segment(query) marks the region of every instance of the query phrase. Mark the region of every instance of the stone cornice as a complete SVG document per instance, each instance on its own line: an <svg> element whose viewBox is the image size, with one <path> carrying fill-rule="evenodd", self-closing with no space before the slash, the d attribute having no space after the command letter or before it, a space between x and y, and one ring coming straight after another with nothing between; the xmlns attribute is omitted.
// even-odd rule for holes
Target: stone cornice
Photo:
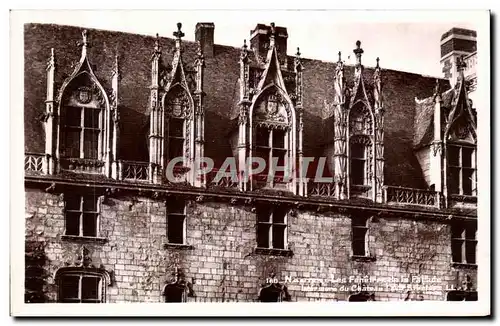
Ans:
<svg viewBox="0 0 500 326"><path fill-rule="evenodd" d="M258 191L246 192L224 188L219 189L209 188L198 188L183 184L179 185L175 184L160 185L145 183L134 183L107 179L103 180L72 180L67 178L54 176L25 175L25 186L31 188L39 188L45 190L50 187L53 193L63 192L65 187L91 187L98 190L104 195L114 198L126 193L131 193L156 199L164 197L179 195L191 197L197 201L226 201L231 204L249 205L258 202L269 202L282 205L287 205L295 209L320 212L330 212L349 215L358 214L362 212L376 216L395 218L422 219L448 222L455 218L476 220L475 209L469 209L470 213L459 212L455 210L420 207L411 207L399 205L382 204L371 202L359 203L347 200L336 200L332 198L306 197L296 195L286 192L267 192L263 193Z"/></svg>

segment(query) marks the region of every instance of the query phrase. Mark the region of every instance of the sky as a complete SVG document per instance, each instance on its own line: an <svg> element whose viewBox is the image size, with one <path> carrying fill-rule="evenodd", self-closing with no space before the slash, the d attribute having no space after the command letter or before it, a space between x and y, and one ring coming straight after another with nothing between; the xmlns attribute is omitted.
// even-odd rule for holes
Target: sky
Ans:
<svg viewBox="0 0 500 326"><path fill-rule="evenodd" d="M250 32L258 22L268 24L273 22L278 26L286 27L288 31L288 55L294 55L298 46L303 57L328 61L337 61L339 50L346 63L354 63L353 49L357 40L361 40L361 46L364 50L363 61L364 66L374 66L378 56L382 68L412 72L442 78L440 63L440 36L453 27L476 29L473 19L466 15L443 12L433 15L424 13L420 16L415 13L387 15L387 12L349 11L271 11L267 10L239 11L200 11L124 10L54 11L30 11L26 22L51 23L151 35L158 33L163 37L172 37L177 22L182 22L186 40L193 40L196 22L213 22L215 26L215 43L239 47L243 44L243 40L249 38Z"/></svg>

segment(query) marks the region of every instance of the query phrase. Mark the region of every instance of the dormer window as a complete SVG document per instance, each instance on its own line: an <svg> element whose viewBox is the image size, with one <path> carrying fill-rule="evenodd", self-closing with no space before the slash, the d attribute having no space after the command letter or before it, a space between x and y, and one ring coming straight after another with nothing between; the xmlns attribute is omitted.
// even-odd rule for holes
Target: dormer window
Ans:
<svg viewBox="0 0 500 326"><path fill-rule="evenodd" d="M102 132L101 113L101 109L97 108L80 106L67 106L64 110L63 117L64 143L63 156L69 158L92 159L96 160L100 158L100 140Z"/></svg>
<svg viewBox="0 0 500 326"><path fill-rule="evenodd" d="M458 145L454 144L452 145L448 145L447 153L448 169L448 186L450 194L476 196L476 169L475 148L472 146Z"/></svg>

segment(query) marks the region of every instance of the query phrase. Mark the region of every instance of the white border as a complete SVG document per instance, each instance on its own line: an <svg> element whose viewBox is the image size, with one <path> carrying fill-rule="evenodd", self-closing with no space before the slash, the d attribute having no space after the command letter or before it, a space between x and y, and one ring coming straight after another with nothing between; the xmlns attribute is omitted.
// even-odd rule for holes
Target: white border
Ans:
<svg viewBox="0 0 500 326"><path fill-rule="evenodd" d="M367 21L376 22L439 22L474 21L478 27L478 84L477 95L479 141L478 142L478 188L484 192L478 199L479 232L478 259L478 280L479 302L458 303L430 301L406 303L401 301L362 303L363 309L357 304L341 302L311 303L304 302L275 304L230 303L218 304L209 303L199 304L169 305L152 303L144 304L112 304L84 307L80 305L40 304L24 304L24 192L23 169L24 144L23 133L23 101L24 85L22 23L30 21L30 16L38 12L24 12L20 15L11 14L10 47L10 79L11 145L10 194L12 199L10 215L11 227L11 275L11 299L10 314L17 316L117 316L243 316L250 315L273 316L387 316L427 315L438 316L472 316L490 314L490 204L487 191L490 180L490 94L489 90L490 80L490 36L489 13L484 11L343 11L332 12L332 21L339 22ZM75 11L70 14L79 14Z"/></svg>

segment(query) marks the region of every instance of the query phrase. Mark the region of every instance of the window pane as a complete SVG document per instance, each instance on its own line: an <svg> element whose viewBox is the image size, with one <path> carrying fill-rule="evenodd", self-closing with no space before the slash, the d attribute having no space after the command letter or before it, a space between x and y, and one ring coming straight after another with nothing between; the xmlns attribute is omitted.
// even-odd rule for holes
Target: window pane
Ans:
<svg viewBox="0 0 500 326"><path fill-rule="evenodd" d="M462 149L462 167L472 167L473 157L473 150L474 149L465 147L463 148Z"/></svg>
<svg viewBox="0 0 500 326"><path fill-rule="evenodd" d="M97 159L98 157L98 147L99 131L97 130L88 130L88 129L84 131L84 157L90 159Z"/></svg>
<svg viewBox="0 0 500 326"><path fill-rule="evenodd" d="M65 146L64 150L65 154L66 157L79 158L80 156L80 137L81 131L78 129L66 129L65 136Z"/></svg>
<svg viewBox="0 0 500 326"><path fill-rule="evenodd" d="M171 118L169 121L169 137L175 137L184 138L184 121L183 119Z"/></svg>
<svg viewBox="0 0 500 326"><path fill-rule="evenodd" d="M83 206L83 211L90 212L97 212L98 210L97 208L98 196L90 195L84 197Z"/></svg>
<svg viewBox="0 0 500 326"><path fill-rule="evenodd" d="M475 224L468 224L465 230L465 238L469 240L474 240L476 239L476 235L477 227Z"/></svg>
<svg viewBox="0 0 500 326"><path fill-rule="evenodd" d="M89 108L85 108L84 111L84 126L88 128L94 128L98 129L99 127L99 119L100 111L99 109Z"/></svg>
<svg viewBox="0 0 500 326"><path fill-rule="evenodd" d="M257 128L255 132L256 132L255 137L255 146L263 146L268 147L269 145L269 130L264 128Z"/></svg>
<svg viewBox="0 0 500 326"><path fill-rule="evenodd" d="M286 227L283 225L273 225L273 230L272 228L273 235L272 240L273 238L273 248L281 249L285 249L285 235Z"/></svg>
<svg viewBox="0 0 500 326"><path fill-rule="evenodd" d="M92 277L84 276L82 279L82 301L88 299L92 299L96 300L99 299L99 294L100 278L96 277Z"/></svg>
<svg viewBox="0 0 500 326"><path fill-rule="evenodd" d="M473 193L473 183L473 175L474 171L470 169L462 169L463 173L462 186L463 195L472 195Z"/></svg>
<svg viewBox="0 0 500 326"><path fill-rule="evenodd" d="M93 237L97 236L97 218L98 214L96 213L84 213L83 216L83 236L86 236Z"/></svg>
<svg viewBox="0 0 500 326"><path fill-rule="evenodd" d="M448 164L454 166L460 166L459 159L459 151L460 151L459 147L453 146L449 146L448 149Z"/></svg>
<svg viewBox="0 0 500 326"><path fill-rule="evenodd" d="M273 135L272 139L273 143L273 148L285 148L285 132L280 130L273 130Z"/></svg>
<svg viewBox="0 0 500 326"><path fill-rule="evenodd" d="M60 289L61 300L64 301L68 299L77 299L78 301L79 295L79 282L80 276L73 276L67 275L62 277L61 276L61 280L60 284L61 288Z"/></svg>
<svg viewBox="0 0 500 326"><path fill-rule="evenodd" d="M170 160L171 160L177 157L183 157L183 155L184 147L183 149L184 141L183 139L170 138L169 141L168 156ZM182 161L180 163L182 166Z"/></svg>
<svg viewBox="0 0 500 326"><path fill-rule="evenodd" d="M73 210L80 211L81 209L80 204L81 200L81 196L73 195L69 194L65 194L64 197L66 210Z"/></svg>
<svg viewBox="0 0 500 326"><path fill-rule="evenodd" d="M168 215L167 227L168 231L168 242L170 243L183 244L184 242L184 217L179 215Z"/></svg>
<svg viewBox="0 0 500 326"><path fill-rule="evenodd" d="M452 168L450 167L448 172L448 184L449 190L451 194L459 194L460 169L458 168Z"/></svg>
<svg viewBox="0 0 500 326"><path fill-rule="evenodd" d="M454 239L461 239L465 238L465 231L464 227L460 224L453 224L451 227L451 237Z"/></svg>
<svg viewBox="0 0 500 326"><path fill-rule="evenodd" d="M80 127L81 125L81 108L75 107L67 107L65 113L64 111L65 117L64 125L67 126L75 126Z"/></svg>
<svg viewBox="0 0 500 326"><path fill-rule="evenodd" d="M474 241L467 241L466 244L466 262L470 264L475 264L476 262L476 242Z"/></svg>
<svg viewBox="0 0 500 326"><path fill-rule="evenodd" d="M66 221L66 235L70 235L79 236L80 234L80 219L81 213L77 212L66 212L65 217Z"/></svg>
<svg viewBox="0 0 500 326"><path fill-rule="evenodd" d="M361 144L353 144L355 143L351 144L351 157L354 158L365 158L365 146Z"/></svg>
<svg viewBox="0 0 500 326"><path fill-rule="evenodd" d="M287 213L287 209L278 207L278 208L275 209L273 213L273 223L285 223L285 217Z"/></svg>
<svg viewBox="0 0 500 326"><path fill-rule="evenodd" d="M363 228L356 227L352 229L353 235L352 243L353 245L353 254L356 255L362 255L362 256L366 255L366 242L365 237L366 233L366 229L364 228Z"/></svg>
<svg viewBox="0 0 500 326"><path fill-rule="evenodd" d="M264 206L261 206L257 207L257 216L258 222L269 222L272 211L270 207Z"/></svg>
<svg viewBox="0 0 500 326"><path fill-rule="evenodd" d="M257 227L257 245L258 247L267 248L269 247L269 230L270 226L267 224L258 224Z"/></svg>
<svg viewBox="0 0 500 326"><path fill-rule="evenodd" d="M361 160L353 159L351 161L351 179L353 184L358 185L363 185L365 182L364 178L365 172L365 161Z"/></svg>
<svg viewBox="0 0 500 326"><path fill-rule="evenodd" d="M278 159L277 163L277 167L285 167L285 162L286 150L283 150L273 149L273 156L277 158ZM284 175L284 171L275 171L275 175L281 176Z"/></svg>
<svg viewBox="0 0 500 326"><path fill-rule="evenodd" d="M172 200L167 203L167 212L170 214L185 214L185 201L181 200Z"/></svg>
<svg viewBox="0 0 500 326"><path fill-rule="evenodd" d="M357 216L352 218L352 225L355 226L359 226L366 227L368 217L363 217Z"/></svg>
<svg viewBox="0 0 500 326"><path fill-rule="evenodd" d="M452 258L453 262L463 263L462 262L462 253L463 241L461 240L452 240L452 244L451 242L452 248Z"/></svg>

